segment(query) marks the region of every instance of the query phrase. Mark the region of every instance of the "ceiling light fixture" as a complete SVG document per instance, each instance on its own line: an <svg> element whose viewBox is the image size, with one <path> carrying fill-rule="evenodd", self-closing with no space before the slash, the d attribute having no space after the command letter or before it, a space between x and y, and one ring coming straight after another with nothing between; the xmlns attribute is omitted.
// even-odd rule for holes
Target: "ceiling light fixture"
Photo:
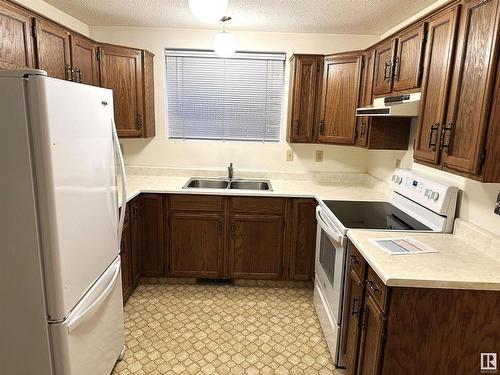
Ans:
<svg viewBox="0 0 500 375"><path fill-rule="evenodd" d="M227 13L228 4L229 0L188 0L190 10L197 19L203 22L208 23L216 22Z"/></svg>
<svg viewBox="0 0 500 375"><path fill-rule="evenodd" d="M233 34L226 32L225 27L225 22L231 20L231 17L225 16L220 19L223 24L223 31L216 34L213 41L213 47L217 55L224 58L228 58L232 56L236 51L237 43L236 39Z"/></svg>

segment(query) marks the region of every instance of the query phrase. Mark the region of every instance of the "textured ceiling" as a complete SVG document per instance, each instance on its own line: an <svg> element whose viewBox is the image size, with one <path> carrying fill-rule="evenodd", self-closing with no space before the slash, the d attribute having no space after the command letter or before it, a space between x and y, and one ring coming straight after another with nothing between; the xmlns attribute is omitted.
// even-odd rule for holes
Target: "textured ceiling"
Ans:
<svg viewBox="0 0 500 375"><path fill-rule="evenodd" d="M230 0L228 15L234 18L227 25L229 30L273 31L288 32L324 33L359 34L380 34L415 14L434 2L435 0L274 0ZM116 26L194 28L198 29L219 28L218 24L204 24L196 20L189 11L187 0L45 0L45 1L91 26Z"/></svg>

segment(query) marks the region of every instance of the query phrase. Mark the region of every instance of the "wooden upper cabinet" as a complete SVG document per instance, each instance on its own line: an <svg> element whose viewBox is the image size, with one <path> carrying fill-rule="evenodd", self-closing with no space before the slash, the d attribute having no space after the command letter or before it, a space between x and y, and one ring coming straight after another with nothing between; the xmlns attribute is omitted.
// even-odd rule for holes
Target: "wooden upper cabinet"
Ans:
<svg viewBox="0 0 500 375"><path fill-rule="evenodd" d="M35 66L33 46L33 40L31 34L31 15L26 11L20 8L5 2L0 1L0 69L9 69L32 68Z"/></svg>
<svg viewBox="0 0 500 375"><path fill-rule="evenodd" d="M391 39L380 45L375 48L374 72L373 85L373 95L379 95L391 93L393 88L393 82L392 78L393 72L393 67L396 53L397 39Z"/></svg>
<svg viewBox="0 0 500 375"><path fill-rule="evenodd" d="M457 42L457 51L453 73L446 123L443 129L442 138L442 146L443 152L442 161L444 168L472 175L479 175L482 162L493 91L495 74L497 69L499 4L499 0L471 0L465 2L460 20L460 25ZM499 168L497 159L495 168Z"/></svg>
<svg viewBox="0 0 500 375"><path fill-rule="evenodd" d="M143 126L142 133L142 137L147 138L155 136L155 116L154 93L154 74L153 61L154 55L147 51L142 51L143 81L144 103Z"/></svg>
<svg viewBox="0 0 500 375"><path fill-rule="evenodd" d="M143 122L144 118L143 105L143 80L142 55L140 50L122 47L106 45L100 45L100 68L101 86L113 90L115 123L119 137L141 137L143 133Z"/></svg>
<svg viewBox="0 0 500 375"><path fill-rule="evenodd" d="M363 57L363 64L361 84L360 93L359 106L365 107L372 104L372 95L374 71L374 62L375 50L368 50ZM362 147L367 147L368 133L371 120L370 117L357 117L356 145Z"/></svg>
<svg viewBox="0 0 500 375"><path fill-rule="evenodd" d="M284 231L284 220L282 216L263 214L231 214L230 220L229 259L230 277L238 279L280 279L282 274L283 241Z"/></svg>
<svg viewBox="0 0 500 375"><path fill-rule="evenodd" d="M175 277L219 278L221 274L224 241L223 237L224 229L224 217L222 213L191 212L171 212L169 219L169 275Z"/></svg>
<svg viewBox="0 0 500 375"><path fill-rule="evenodd" d="M70 39L71 41L71 59L73 71L73 80L76 82L97 86L100 84L99 75L99 69L97 57L97 45L92 41L86 38L75 35L71 35Z"/></svg>
<svg viewBox="0 0 500 375"><path fill-rule="evenodd" d="M70 40L70 34L68 30L54 23L39 19L34 19L34 24L36 39L36 68L45 70L50 77L72 80L71 65Z"/></svg>
<svg viewBox="0 0 500 375"><path fill-rule="evenodd" d="M420 81L422 70L422 64L427 27L427 23L425 22L404 32L397 37L397 54L394 63L394 69L392 78L394 82L393 87L393 91L401 91L408 90L420 87Z"/></svg>
<svg viewBox="0 0 500 375"><path fill-rule="evenodd" d="M324 143L348 144L352 145L355 143L356 121L355 111L358 106L359 100L362 60L362 53L358 52L326 56L325 58L322 90L321 111L321 117L318 141Z"/></svg>
<svg viewBox="0 0 500 375"><path fill-rule="evenodd" d="M323 68L323 55L293 55L291 58L290 75L289 98L288 132L287 137L288 142L293 143L303 142L308 143L315 141L316 133L315 129L318 119L318 113L319 91L321 84L321 72Z"/></svg>
<svg viewBox="0 0 500 375"><path fill-rule="evenodd" d="M428 24L428 39L424 65L425 67L422 82L422 96L415 140L414 159L432 163L439 163L440 147L439 141L442 128L445 124L451 73L456 36L456 31L460 4L431 18Z"/></svg>

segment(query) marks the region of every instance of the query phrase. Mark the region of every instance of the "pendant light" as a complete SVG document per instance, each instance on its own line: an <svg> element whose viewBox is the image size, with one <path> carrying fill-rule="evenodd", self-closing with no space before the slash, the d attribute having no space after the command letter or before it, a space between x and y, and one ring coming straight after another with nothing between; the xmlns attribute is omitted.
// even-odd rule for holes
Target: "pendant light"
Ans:
<svg viewBox="0 0 500 375"><path fill-rule="evenodd" d="M202 22L207 23L212 23L218 21L222 17L227 14L228 2L230 0L188 0L190 10L196 18Z"/></svg>
<svg viewBox="0 0 500 375"><path fill-rule="evenodd" d="M223 24L223 31L216 34L213 41L213 47L216 53L219 57L228 58L232 56L236 52L237 43L236 39L233 34L226 32L225 27L225 22L231 20L231 17L224 16L220 20Z"/></svg>

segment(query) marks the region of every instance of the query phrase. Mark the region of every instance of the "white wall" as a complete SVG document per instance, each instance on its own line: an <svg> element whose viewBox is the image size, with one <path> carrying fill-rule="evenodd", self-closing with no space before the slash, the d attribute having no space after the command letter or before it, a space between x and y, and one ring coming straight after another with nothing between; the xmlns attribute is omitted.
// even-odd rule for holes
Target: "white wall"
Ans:
<svg viewBox="0 0 500 375"><path fill-rule="evenodd" d="M49 18L67 27L84 35L89 36L89 26L75 18L47 3L42 0L14 0L24 6Z"/></svg>
<svg viewBox="0 0 500 375"><path fill-rule="evenodd" d="M217 31L149 28L105 27L90 27L91 36L97 40L148 49L156 55L154 60L155 81L156 130L157 136L150 140L122 140L127 165L219 168L224 167L230 162L234 162L236 167L243 170L310 171L365 171L366 161L364 150L339 146L299 145L290 146L284 141L286 133L286 98L288 90L288 60L286 68L285 102L282 124L282 140L279 144L238 142L204 141L171 141L166 138L165 129L165 69L164 48L191 48L206 49L211 48L213 36ZM333 35L256 32L235 32L238 42L238 49L245 50L287 52L287 59L293 53L331 53L364 48L378 40L378 36ZM315 162L315 150L324 150L324 162ZM286 151L291 147L295 153L293 162L286 162Z"/></svg>

